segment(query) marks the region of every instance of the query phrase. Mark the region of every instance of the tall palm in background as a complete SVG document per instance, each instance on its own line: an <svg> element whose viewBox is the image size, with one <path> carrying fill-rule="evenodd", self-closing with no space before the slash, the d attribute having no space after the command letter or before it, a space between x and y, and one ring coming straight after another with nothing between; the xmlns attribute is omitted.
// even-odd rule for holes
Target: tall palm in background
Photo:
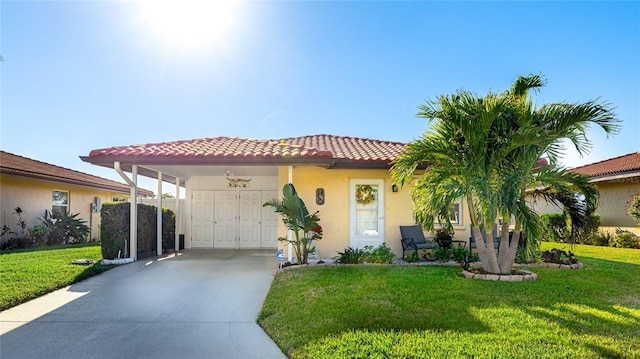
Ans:
<svg viewBox="0 0 640 359"><path fill-rule="evenodd" d="M530 241L538 238L540 231L537 215L524 198L528 192L562 204L567 203L580 216L597 205L597 191L584 177L557 166L564 139L573 144L581 155L589 151L590 144L585 134L590 124L597 124L608 134L616 133L618 126L614 113L608 104L597 100L576 104L551 104L537 108L529 96L529 90L539 88L545 85L539 75L518 78L509 90L498 94L490 93L483 98L462 89L453 95L442 95L437 99L419 107L418 117L431 119L431 126L421 138L409 143L394 162L391 171L394 181L401 185L412 181L416 169L426 166L425 173L416 180L412 189L415 217L425 228L432 229L436 220L443 220L450 227L448 212L451 204L459 198L465 198L468 204L470 221L476 238L486 238L487 242L477 241L477 248L484 270L494 273L507 273L512 269L521 230ZM486 235L498 218L502 220L502 236L498 253L494 248L493 238ZM515 218L514 237L509 241L509 223L511 218ZM575 201L575 193L581 193L585 200L585 207ZM550 164L546 166L539 161L544 155Z"/></svg>

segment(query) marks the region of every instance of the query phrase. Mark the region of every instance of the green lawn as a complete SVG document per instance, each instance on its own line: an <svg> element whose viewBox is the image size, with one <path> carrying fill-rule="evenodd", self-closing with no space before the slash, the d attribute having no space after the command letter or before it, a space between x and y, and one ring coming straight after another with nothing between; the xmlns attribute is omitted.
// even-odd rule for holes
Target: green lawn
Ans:
<svg viewBox="0 0 640 359"><path fill-rule="evenodd" d="M285 352L293 358L459 358L640 358L640 250L584 246L576 246L575 253L586 266L579 270L533 268L541 280L516 283L471 280L461 277L459 267L350 266L293 269L277 274L257 321ZM551 248L546 242L543 249Z"/></svg>
<svg viewBox="0 0 640 359"><path fill-rule="evenodd" d="M0 310L6 309L26 301L100 273L110 268L97 263L90 266L83 266L70 264L71 261L79 259L89 259L97 261L102 259L100 244L88 244L86 245L77 245L4 252L0 256Z"/></svg>

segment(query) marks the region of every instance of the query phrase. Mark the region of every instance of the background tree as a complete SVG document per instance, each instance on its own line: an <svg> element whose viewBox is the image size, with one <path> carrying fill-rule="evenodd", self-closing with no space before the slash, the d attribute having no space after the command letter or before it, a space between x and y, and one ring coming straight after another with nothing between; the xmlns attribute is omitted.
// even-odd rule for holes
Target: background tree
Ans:
<svg viewBox="0 0 640 359"><path fill-rule="evenodd" d="M426 229L433 229L434 218L444 219L446 226L451 226L445 214L452 202L461 197L466 199L475 238L486 238L486 242L476 240L478 253L485 271L496 273L508 273L513 265L521 230L530 241L538 238L540 230L537 216L525 199L528 190L541 189L536 195L546 194L551 199L554 193L564 197L581 193L587 205L576 215L582 215L597 202L597 191L584 177L557 166L563 147L563 141L568 139L582 155L591 148L585 134L590 124L597 124L608 134L615 133L619 126L609 105L598 100L575 104L553 104L536 107L529 96L529 91L546 85L539 75L531 75L526 77L518 77L509 90L498 94L490 93L482 97L461 89L454 95L442 95L437 99L419 107L418 117L431 119L431 126L421 138L408 144L392 165L391 173L396 183L402 185L412 180L417 168L426 166L424 174L416 179L412 190L415 217ZM494 238L486 235L498 218L503 219L499 252L493 247ZM509 224L511 218L515 219L513 238L509 239ZM547 157L548 165L542 165L540 158Z"/></svg>

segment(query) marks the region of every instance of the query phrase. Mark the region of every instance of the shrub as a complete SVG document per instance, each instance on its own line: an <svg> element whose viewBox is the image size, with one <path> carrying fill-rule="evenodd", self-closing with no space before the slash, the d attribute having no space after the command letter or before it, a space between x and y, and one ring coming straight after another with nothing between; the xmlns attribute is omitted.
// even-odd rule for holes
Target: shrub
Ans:
<svg viewBox="0 0 640 359"><path fill-rule="evenodd" d="M523 264L528 262L528 257L526 248L518 246L515 258L515 261L516 263Z"/></svg>
<svg viewBox="0 0 640 359"><path fill-rule="evenodd" d="M437 247L433 251L435 259L443 261L448 261L450 258L452 254L453 250L449 247Z"/></svg>
<svg viewBox="0 0 640 359"><path fill-rule="evenodd" d="M582 244L588 244L593 236L597 233L600 225L600 215L593 213L586 217L581 225L573 227L571 221L563 211L562 213L554 213L542 214L539 216L541 225L541 238L543 241L558 242L568 242L573 230L573 235L575 235L575 243Z"/></svg>
<svg viewBox="0 0 640 359"><path fill-rule="evenodd" d="M367 256L367 252L363 249L357 248L347 247L344 252L338 252L338 256L335 257L337 263L348 264L356 264L363 263L366 256Z"/></svg>
<svg viewBox="0 0 640 359"><path fill-rule="evenodd" d="M566 252L566 251L554 248L554 249L544 251L542 254L542 260L546 263L552 263L569 265L578 263L578 261L574 255L571 251Z"/></svg>
<svg viewBox="0 0 640 359"><path fill-rule="evenodd" d="M543 241L558 242L565 242L569 235L569 231L567 227L567 222L565 213L550 213L546 214L540 214L541 232L541 238Z"/></svg>
<svg viewBox="0 0 640 359"><path fill-rule="evenodd" d="M639 237L632 233L628 231L617 229L616 232L616 236L610 242L610 246L614 247L623 248L640 248Z"/></svg>
<svg viewBox="0 0 640 359"><path fill-rule="evenodd" d="M33 247L34 243L32 236L31 230L26 227L26 222L21 218L22 210L20 207L16 207L13 214L18 215L17 225L15 230L5 224L2 228L0 235L0 250L17 249L23 249Z"/></svg>
<svg viewBox="0 0 640 359"><path fill-rule="evenodd" d="M48 232L48 228L46 226L42 225L37 225L33 227L32 231L32 235L36 246L45 246L47 241Z"/></svg>
<svg viewBox="0 0 640 359"><path fill-rule="evenodd" d="M415 262L417 262L419 259L417 250L413 250L410 255L404 257L404 259L405 261L410 263Z"/></svg>
<svg viewBox="0 0 640 359"><path fill-rule="evenodd" d="M586 217L584 222L581 226L571 227L575 232L575 243L580 244L590 244L593 236L597 235L598 230L600 226L600 215L593 213Z"/></svg>
<svg viewBox="0 0 640 359"><path fill-rule="evenodd" d="M90 228L86 224L85 220L78 218L79 213L73 214L67 211L60 212L56 210L50 212L46 209L43 218L38 218L41 222L43 228L38 228L38 235L43 236L37 240L46 244L50 246L56 245L75 243L85 243L90 232Z"/></svg>
<svg viewBox="0 0 640 359"><path fill-rule="evenodd" d="M600 232L594 234L591 238L588 244L599 246L609 246L613 239L613 235L609 232L604 232L600 231Z"/></svg>
<svg viewBox="0 0 640 359"><path fill-rule="evenodd" d="M470 263L474 262L478 262L480 261L479 254L476 252L471 252L470 250L468 257L468 262Z"/></svg>
<svg viewBox="0 0 640 359"><path fill-rule="evenodd" d="M374 249L373 246L366 246L362 249L358 248L347 247L344 252L338 252L338 256L335 257L337 263L349 264L370 263L390 263L395 257L395 255L391 249L384 242ZM417 251L416 253L416 261L417 259Z"/></svg>
<svg viewBox="0 0 640 359"><path fill-rule="evenodd" d="M452 253L453 257L456 262L461 263L469 256L470 252L469 250L462 246L456 246L452 248Z"/></svg>
<svg viewBox="0 0 640 359"><path fill-rule="evenodd" d="M385 242L384 242L374 249L370 246L366 246L365 249L367 252L364 261L370 263L388 263L392 261L395 257L395 255L391 248L387 246Z"/></svg>

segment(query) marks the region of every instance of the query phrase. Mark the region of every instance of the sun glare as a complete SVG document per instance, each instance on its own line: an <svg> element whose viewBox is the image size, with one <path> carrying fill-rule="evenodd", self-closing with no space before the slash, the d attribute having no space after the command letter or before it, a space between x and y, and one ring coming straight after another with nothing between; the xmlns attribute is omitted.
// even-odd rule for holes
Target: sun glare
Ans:
<svg viewBox="0 0 640 359"><path fill-rule="evenodd" d="M143 21L148 24L151 31L159 36L162 41L166 41L171 47L188 49L209 48L217 46L228 34L235 24L237 0L145 0L140 2Z"/></svg>

